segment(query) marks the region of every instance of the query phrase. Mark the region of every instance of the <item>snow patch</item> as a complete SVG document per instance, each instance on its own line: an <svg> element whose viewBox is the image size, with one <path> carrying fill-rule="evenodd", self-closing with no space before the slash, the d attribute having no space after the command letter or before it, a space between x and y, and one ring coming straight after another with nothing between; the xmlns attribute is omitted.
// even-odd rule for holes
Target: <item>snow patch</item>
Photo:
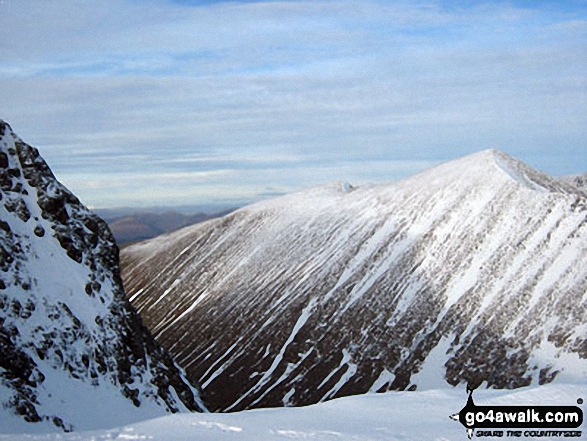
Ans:
<svg viewBox="0 0 587 441"><path fill-rule="evenodd" d="M337 369L336 369L330 374L328 378L330 378L334 372L338 372L346 366L346 370L338 381L323 397L321 401L327 400L335 396L342 387L356 374L358 367L357 365L351 362L352 358L351 354L345 349L342 350L343 355L342 359ZM318 388L325 384L324 380Z"/></svg>
<svg viewBox="0 0 587 441"><path fill-rule="evenodd" d="M375 393L383 387L392 383L395 378L395 375L387 370L388 369L383 369L378 377L369 390L369 393Z"/></svg>
<svg viewBox="0 0 587 441"><path fill-rule="evenodd" d="M418 390L427 390L438 389L446 387L446 363L450 357L448 354L453 336L444 336L438 343L429 353L420 367L418 372L411 377L411 383L416 385Z"/></svg>

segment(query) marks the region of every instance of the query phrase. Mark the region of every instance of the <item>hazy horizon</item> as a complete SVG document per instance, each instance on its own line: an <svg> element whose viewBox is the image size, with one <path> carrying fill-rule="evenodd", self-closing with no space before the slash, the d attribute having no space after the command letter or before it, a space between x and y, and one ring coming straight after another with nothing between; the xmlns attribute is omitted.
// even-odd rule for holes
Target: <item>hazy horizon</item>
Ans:
<svg viewBox="0 0 587 441"><path fill-rule="evenodd" d="M355 184L389 182L412 175L441 162L489 148L499 149L546 173L557 176L587 172L587 86L587 1L395 1L242 1L134 0L88 3L72 0L42 2L6 0L0 2L0 104L0 115L25 142L38 147L57 177L88 205L96 208L168 206L245 203L334 181L348 181Z"/></svg>

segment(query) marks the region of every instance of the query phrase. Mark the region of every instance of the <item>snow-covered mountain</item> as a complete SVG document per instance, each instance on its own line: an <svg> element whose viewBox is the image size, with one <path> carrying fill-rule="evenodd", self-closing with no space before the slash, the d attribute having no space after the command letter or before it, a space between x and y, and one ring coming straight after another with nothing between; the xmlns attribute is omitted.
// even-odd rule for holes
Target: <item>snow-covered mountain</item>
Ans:
<svg viewBox="0 0 587 441"><path fill-rule="evenodd" d="M198 391L191 385L169 355L153 339L124 295L118 264L118 249L105 223L81 204L79 200L57 181L37 150L17 137L8 124L0 121L0 420L0 432L45 430L56 426L66 430L106 427L183 410L203 410Z"/></svg>
<svg viewBox="0 0 587 441"><path fill-rule="evenodd" d="M124 249L122 256L123 277L129 297L156 338L204 389L210 408L230 411L267 406L304 405L342 396L374 391L423 389L469 382L500 388L514 388L564 377L587 379L587 195L575 185L545 175L499 151L487 150L437 167L397 183L363 188L335 184L247 206L221 219L210 221Z"/></svg>

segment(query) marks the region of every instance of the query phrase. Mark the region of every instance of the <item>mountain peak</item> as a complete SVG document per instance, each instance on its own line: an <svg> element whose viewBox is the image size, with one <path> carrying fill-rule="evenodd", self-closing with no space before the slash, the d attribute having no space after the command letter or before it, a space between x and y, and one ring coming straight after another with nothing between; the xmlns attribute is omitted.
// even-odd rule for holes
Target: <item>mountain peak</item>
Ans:
<svg viewBox="0 0 587 441"><path fill-rule="evenodd" d="M561 179L553 177L536 169L517 159L499 150L490 150L488 151L492 158L494 165L504 174L517 184L530 190L546 192L573 193L577 193L577 188Z"/></svg>
<svg viewBox="0 0 587 441"><path fill-rule="evenodd" d="M436 167L393 184L362 187L345 194L336 186L313 189L247 207L224 218L177 232L159 240L125 248L122 253L125 287L148 326L157 331L159 341L183 362L189 375L202 381L209 405L214 410L236 410L258 407L310 404L345 395L379 391L431 388L485 381L494 388L514 388L571 376L584 378L587 367L587 346L581 326L587 319L587 311L572 307L582 302L587 272L585 214L587 198L578 193L568 194L562 184L498 150L486 150Z"/></svg>
<svg viewBox="0 0 587 441"><path fill-rule="evenodd" d="M569 182L562 179L552 177L528 165L522 161L498 149L487 149L440 164L419 174L406 179L409 184L421 185L427 188L435 188L448 186L454 183L458 182L460 186L471 186L476 187L480 185L495 187L502 185L511 185L528 190L544 192L554 192L566 194L575 194L580 190Z"/></svg>
<svg viewBox="0 0 587 441"><path fill-rule="evenodd" d="M0 119L0 139L1 137L6 136L7 132L15 139L19 139L17 135L13 132L12 128L9 123L8 123L4 120Z"/></svg>

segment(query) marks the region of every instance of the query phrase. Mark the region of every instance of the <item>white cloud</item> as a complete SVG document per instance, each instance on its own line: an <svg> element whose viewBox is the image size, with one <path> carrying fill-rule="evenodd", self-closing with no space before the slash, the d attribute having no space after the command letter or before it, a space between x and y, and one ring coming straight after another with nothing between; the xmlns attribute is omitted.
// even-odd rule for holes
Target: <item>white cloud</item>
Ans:
<svg viewBox="0 0 587 441"><path fill-rule="evenodd" d="M83 202L98 208L113 206L175 205L196 204L205 204L212 201L225 203L254 202L266 196L287 193L311 186L316 186L338 181L348 181L356 185L370 185L377 182L397 180L433 166L437 162L425 161L364 161L359 169L354 162L300 163L294 166L282 167L267 166L253 172L240 168L217 170L205 172L157 172L144 169L131 174L121 172L103 173L87 173L65 172L60 178L63 183L81 198ZM258 179L260 173L264 179Z"/></svg>
<svg viewBox="0 0 587 441"><path fill-rule="evenodd" d="M480 3L475 6L443 8L439 2L298 1L253 3L222 3L190 7L160 1L48 1L14 2L0 14L0 99L2 115L26 141L39 147L58 176L88 176L72 181L81 192L87 191L93 206L117 195L100 193L107 182L124 175L120 192L134 181L133 198L155 198L153 187L144 192L144 171L160 177L170 174L230 172L205 181L183 188L184 195L214 195L212 185L242 196L246 185L247 198L272 186L293 189L315 184L318 180L391 180L401 175L372 165L404 161L412 172L419 170L414 161L432 163L489 147L500 148L552 173L576 173L587 170L584 153L587 130L583 118L587 112L585 11L570 10L555 3L521 9L504 3Z"/></svg>

